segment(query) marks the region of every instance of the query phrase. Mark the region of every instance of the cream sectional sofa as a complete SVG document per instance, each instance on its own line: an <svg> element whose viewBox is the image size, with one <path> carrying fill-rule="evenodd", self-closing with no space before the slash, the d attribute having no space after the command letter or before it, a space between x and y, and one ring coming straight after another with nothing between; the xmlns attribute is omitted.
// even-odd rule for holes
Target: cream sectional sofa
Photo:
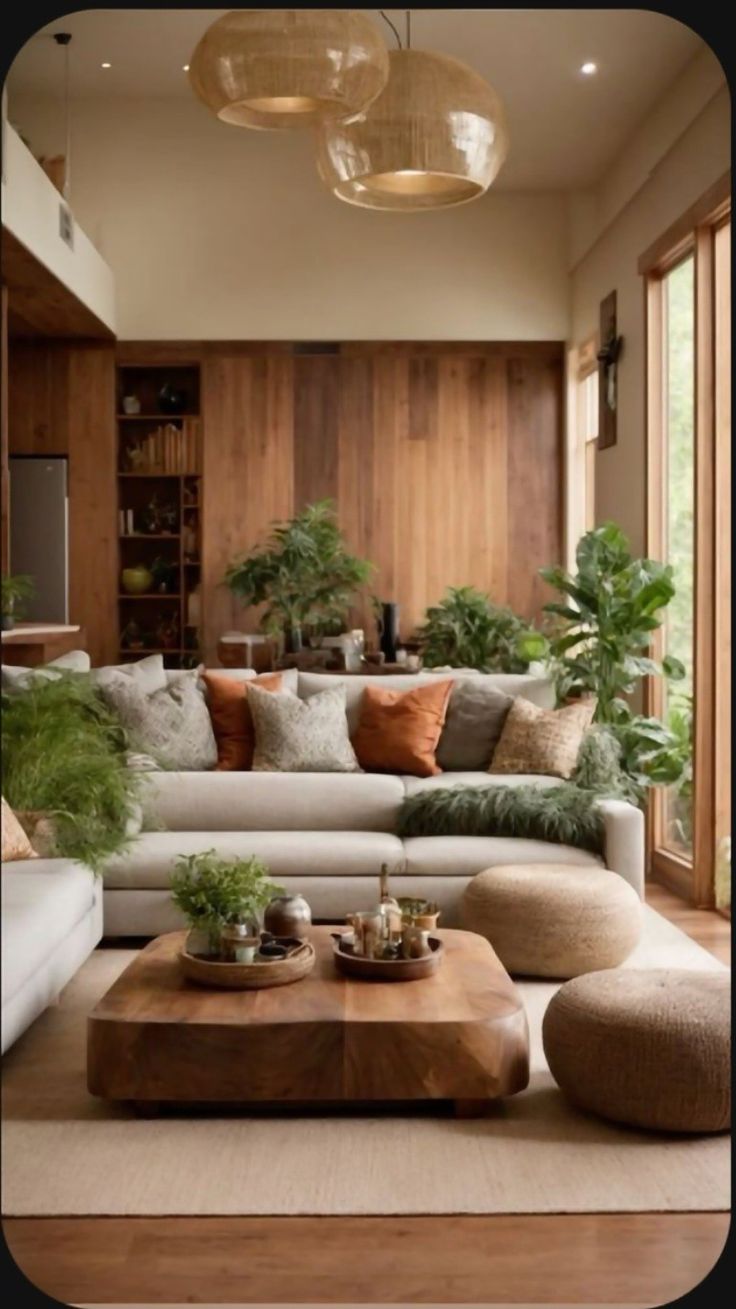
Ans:
<svg viewBox="0 0 736 1309"><path fill-rule="evenodd" d="M432 778L369 774L323 774L151 772L145 777L144 828L123 855L110 861L104 872L104 928L106 937L154 935L183 925L169 895L170 876L178 856L215 848L220 854L258 855L266 861L273 877L289 891L300 891L307 897L315 917L338 920L353 909L370 906L376 899L380 866L389 865L394 893L425 896L439 902L445 925L457 924L460 896L469 878L490 865L513 863L571 863L612 868L643 894L644 862L643 814L624 801L604 801L605 847L603 859L576 848L532 840L490 837L419 837L403 840L397 835L398 814L404 797L425 789L451 785L557 785L558 778L518 777L449 771ZM342 679L346 684L349 726L356 724L363 689L369 678L289 673L290 688L305 698ZM545 708L553 705L552 683L539 676L487 675L491 684L511 695L522 695ZM480 676L457 670L450 674L427 673L381 678L380 686L407 690L440 676ZM212 670L244 679L254 675L244 670Z"/></svg>

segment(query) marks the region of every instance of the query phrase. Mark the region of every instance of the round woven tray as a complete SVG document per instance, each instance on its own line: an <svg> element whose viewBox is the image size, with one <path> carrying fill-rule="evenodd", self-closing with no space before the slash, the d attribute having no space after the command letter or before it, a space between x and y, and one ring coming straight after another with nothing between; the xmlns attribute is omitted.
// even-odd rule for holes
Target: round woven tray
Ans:
<svg viewBox="0 0 736 1309"><path fill-rule="evenodd" d="M228 989L256 990L285 985L300 980L312 970L316 957L314 948L310 942L304 942L302 946L287 958L248 964L232 963L211 960L189 954L185 949L178 954L185 977L201 986Z"/></svg>
<svg viewBox="0 0 736 1309"><path fill-rule="evenodd" d="M341 949L341 939L339 935L333 935L333 947L335 964L340 971L347 976L379 981L394 982L419 980L432 975L441 965L444 947L440 939L432 937L428 938L432 953L425 957L414 959L379 960L351 954Z"/></svg>

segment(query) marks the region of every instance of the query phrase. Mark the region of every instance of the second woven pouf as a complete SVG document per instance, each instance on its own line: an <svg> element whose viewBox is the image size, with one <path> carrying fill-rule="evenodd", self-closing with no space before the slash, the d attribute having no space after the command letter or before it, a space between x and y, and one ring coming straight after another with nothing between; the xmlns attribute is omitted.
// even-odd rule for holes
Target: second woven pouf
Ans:
<svg viewBox="0 0 736 1309"><path fill-rule="evenodd" d="M486 937L507 970L512 974L567 979L589 972L615 967L625 960L638 941L641 930L641 903L634 889L616 872L593 866L540 864L536 865L499 865L478 874L465 888L461 908L463 926Z"/></svg>

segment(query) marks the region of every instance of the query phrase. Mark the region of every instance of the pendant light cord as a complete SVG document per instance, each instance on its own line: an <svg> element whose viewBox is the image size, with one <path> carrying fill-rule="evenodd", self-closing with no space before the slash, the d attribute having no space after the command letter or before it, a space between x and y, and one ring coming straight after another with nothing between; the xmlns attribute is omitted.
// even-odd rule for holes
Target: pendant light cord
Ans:
<svg viewBox="0 0 736 1309"><path fill-rule="evenodd" d="M411 50L411 10L406 10L406 48Z"/></svg>
<svg viewBox="0 0 736 1309"><path fill-rule="evenodd" d="M397 42L397 46L400 51L403 48L401 38L398 30L392 21L388 16L385 11L381 10L379 12L381 16L393 32Z"/></svg>

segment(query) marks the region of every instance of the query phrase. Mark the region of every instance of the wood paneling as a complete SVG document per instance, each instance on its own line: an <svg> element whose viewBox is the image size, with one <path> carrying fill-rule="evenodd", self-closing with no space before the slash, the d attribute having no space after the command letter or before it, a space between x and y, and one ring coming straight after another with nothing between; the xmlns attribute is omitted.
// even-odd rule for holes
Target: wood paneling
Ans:
<svg viewBox="0 0 736 1309"><path fill-rule="evenodd" d="M117 621L116 617L117 567L115 473L115 384L113 347L99 343L25 342L11 341L9 399L9 453L69 456L69 534L70 620L79 623L87 631L87 647L94 664L117 662Z"/></svg>
<svg viewBox="0 0 736 1309"><path fill-rule="evenodd" d="M113 332L57 278L26 249L7 229L2 228L2 257L3 279L8 288L9 298L8 311L12 335L22 337L45 336L49 337L96 338L113 341Z"/></svg>
<svg viewBox="0 0 736 1309"><path fill-rule="evenodd" d="M222 631L231 626L253 631L258 615L244 613L219 584L233 555L252 546L271 520L322 497L333 497L350 547L376 565L373 583L352 614L352 623L374 632L368 591L401 605L401 632L407 638L448 585L473 584L528 617L537 616L546 594L536 569L562 557L562 350L559 343L350 343L323 352L318 346L264 354L251 343L204 346L205 542L206 650L212 655Z"/></svg>
<svg viewBox="0 0 736 1309"><path fill-rule="evenodd" d="M8 332L7 309L7 289L4 284L1 289L0 310L0 495L1 503L0 526L0 570L4 576L9 570L9 488L8 465Z"/></svg>

